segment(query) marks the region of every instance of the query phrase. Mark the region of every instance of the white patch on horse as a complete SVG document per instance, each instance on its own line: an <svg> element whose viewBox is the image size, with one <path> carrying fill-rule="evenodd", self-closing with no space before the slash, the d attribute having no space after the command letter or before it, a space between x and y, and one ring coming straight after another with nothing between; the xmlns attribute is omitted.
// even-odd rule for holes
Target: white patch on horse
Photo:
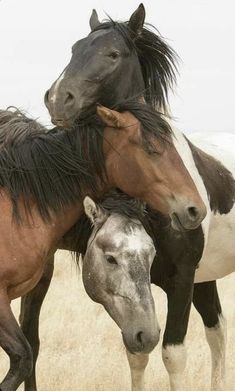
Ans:
<svg viewBox="0 0 235 391"><path fill-rule="evenodd" d="M216 214L217 215L212 214L210 224L208 242L199 265L199 269L196 270L195 282L211 281L225 276L235 271L234 242L235 220L235 204L230 212L224 215ZM190 135L190 140L195 145L222 163L232 174L235 178L235 160L234 156L235 140L235 135L231 134L209 132L208 135L198 133Z"/></svg>
<svg viewBox="0 0 235 391"><path fill-rule="evenodd" d="M227 332L226 323L226 319L221 315L218 323L215 327L209 328L205 327L205 332L207 341L209 345L211 353L212 368L211 377L211 390L216 391L223 391L225 388L225 364L226 346Z"/></svg>
<svg viewBox="0 0 235 391"><path fill-rule="evenodd" d="M63 71L59 78L57 80L55 84L53 94L50 99L53 104L55 104L56 99L57 97L57 93L59 86L61 82L64 78L65 74L65 71Z"/></svg>
<svg viewBox="0 0 235 391"><path fill-rule="evenodd" d="M198 171L193 158L192 153L186 140L184 136L180 131L173 127L173 137L172 139L175 147L182 160L192 179L205 205L207 210L207 214L205 218L202 222L202 227L204 234L205 245L204 248L206 247L209 228L210 222L210 218L211 214L209 202L207 192L202 179Z"/></svg>
<svg viewBox="0 0 235 391"><path fill-rule="evenodd" d="M211 221L209 234L207 246L204 252L202 259L200 260L199 267L196 271L195 278L195 282L213 281L223 277L235 271L234 241L235 219L235 206L232 210L228 215L220 215L218 214L213 216Z"/></svg>
<svg viewBox="0 0 235 391"><path fill-rule="evenodd" d="M126 350L127 358L129 363L131 375L132 385L132 391L143 391L145 390L144 383L144 372L149 360L149 355L147 354L139 354L141 353L136 354L132 354Z"/></svg>
<svg viewBox="0 0 235 391"><path fill-rule="evenodd" d="M114 237L115 244L118 248L119 247L124 245L126 250L127 248L129 252L134 251L138 253L142 251L143 249L147 249L152 246L153 248L153 243L151 238L150 237L142 227L138 226L139 227L130 227L130 233L126 234L120 233L122 234L116 234Z"/></svg>
<svg viewBox="0 0 235 391"><path fill-rule="evenodd" d="M169 376L170 383L170 387L171 391L182 391L182 389L184 389L182 382L183 378L183 373L186 365L187 353L186 349L183 343L178 345L168 345L164 348L163 346L162 351L162 358L167 371Z"/></svg>
<svg viewBox="0 0 235 391"><path fill-rule="evenodd" d="M146 237L143 237L143 233L139 231L134 231L133 229L131 233L127 238L127 242L128 250L138 252L136 253L140 253L141 251L145 246L145 241Z"/></svg>

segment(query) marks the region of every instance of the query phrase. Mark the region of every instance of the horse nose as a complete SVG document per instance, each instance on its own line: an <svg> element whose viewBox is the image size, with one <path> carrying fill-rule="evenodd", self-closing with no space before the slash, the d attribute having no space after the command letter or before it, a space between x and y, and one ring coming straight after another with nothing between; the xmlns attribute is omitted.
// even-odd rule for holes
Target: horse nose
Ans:
<svg viewBox="0 0 235 391"><path fill-rule="evenodd" d="M137 331L131 338L131 335L127 336L123 334L123 337L124 343L127 349L128 350L133 353L149 353L154 349L158 342L160 337L160 328L156 328L156 330L151 332L149 332L142 330Z"/></svg>
<svg viewBox="0 0 235 391"><path fill-rule="evenodd" d="M180 230L184 229L187 230L195 229L199 226L206 215L206 208L200 208L192 204L191 204L183 208L178 208L180 209L174 211L171 216L173 221L173 228Z"/></svg>
<svg viewBox="0 0 235 391"><path fill-rule="evenodd" d="M187 211L189 218L192 222L194 222L198 220L199 220L200 216L200 210L195 206L189 206L187 209Z"/></svg>
<svg viewBox="0 0 235 391"><path fill-rule="evenodd" d="M135 336L135 340L136 348L137 348L139 352L148 353L150 353L154 348L157 344L159 340L160 336L160 329L157 329L155 333L151 334L149 334L143 331L139 331Z"/></svg>
<svg viewBox="0 0 235 391"><path fill-rule="evenodd" d="M136 335L135 337L136 341L136 345L139 346L140 349L142 350L144 348L145 344L145 336L143 331L139 331Z"/></svg>
<svg viewBox="0 0 235 391"><path fill-rule="evenodd" d="M75 97L71 91L67 91L65 94L64 100L64 104L65 110L67 109L71 109L75 104Z"/></svg>
<svg viewBox="0 0 235 391"><path fill-rule="evenodd" d="M48 89L45 94L44 97L44 102L47 108L49 107L49 91L51 90Z"/></svg>
<svg viewBox="0 0 235 391"><path fill-rule="evenodd" d="M64 91L63 95L62 96L62 103L64 104L64 108L67 109L68 109L72 108L75 104L75 98L74 94L70 91ZM54 90L52 88L47 90L44 96L44 102L47 108L51 107L50 106L50 104L55 103L55 99L56 95Z"/></svg>

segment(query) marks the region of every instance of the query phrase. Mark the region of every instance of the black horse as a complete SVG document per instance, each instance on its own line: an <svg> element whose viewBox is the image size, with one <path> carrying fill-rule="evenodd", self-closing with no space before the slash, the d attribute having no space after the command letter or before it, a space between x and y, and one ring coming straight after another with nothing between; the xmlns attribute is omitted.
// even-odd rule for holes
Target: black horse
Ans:
<svg viewBox="0 0 235 391"><path fill-rule="evenodd" d="M177 55L164 40L160 35L154 33L144 26L145 10L142 3L131 17L128 23L120 23L109 20L103 24L99 22L96 12L94 10L90 19L91 33L85 38L80 40L73 45L71 62L66 66L64 71L45 94L45 103L51 115L52 122L59 126L69 125L79 116L86 114L98 103L111 107L129 98L143 99L157 109L166 110L169 87L173 87L177 70L176 65Z"/></svg>

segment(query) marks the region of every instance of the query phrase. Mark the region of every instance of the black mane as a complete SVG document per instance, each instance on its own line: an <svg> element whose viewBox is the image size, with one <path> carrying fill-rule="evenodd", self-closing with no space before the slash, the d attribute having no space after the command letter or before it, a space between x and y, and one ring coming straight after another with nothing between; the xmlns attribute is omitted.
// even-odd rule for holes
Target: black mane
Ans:
<svg viewBox="0 0 235 391"><path fill-rule="evenodd" d="M30 201L35 202L41 217L50 221L50 211L57 212L67 206L82 200L85 191L97 192L100 182L105 181L105 163L103 153L103 133L105 126L96 114L86 120L75 123L74 128L68 131L55 128L48 130L36 121L28 118L19 111L1 110L0 115L0 187L9 193L12 200L14 214L19 220L18 200L22 198L26 211L30 213ZM170 127L164 117L153 110L145 104L136 102L126 102L116 108L121 111L130 110L142 124L143 146L147 151L152 149L151 140L153 136L165 142L171 132Z"/></svg>
<svg viewBox="0 0 235 391"><path fill-rule="evenodd" d="M115 22L110 17L110 20L99 25L92 31L97 31L103 29L115 29L122 36L130 50L135 50L139 59L145 86L144 96L147 103L151 105L153 108L162 109L167 112L168 95L169 89L173 89L176 82L177 66L178 57L176 53L166 42L164 38L150 30L151 25L145 25L140 34L132 38L133 34L129 28L127 22Z"/></svg>
<svg viewBox="0 0 235 391"><path fill-rule="evenodd" d="M50 210L55 212L62 209L69 204L77 202L84 194L84 189L97 191L97 175L102 179L104 159L102 153L102 137L96 137L96 147L90 151L90 142L93 138L93 129L82 127L79 132L74 129L67 131L55 128L48 130L36 121L29 118L19 111L1 110L0 115L0 187L7 190L12 200L14 216L20 218L17 202L20 197L23 201L26 211L30 213L30 206L29 201L35 202L42 218L50 220Z"/></svg>

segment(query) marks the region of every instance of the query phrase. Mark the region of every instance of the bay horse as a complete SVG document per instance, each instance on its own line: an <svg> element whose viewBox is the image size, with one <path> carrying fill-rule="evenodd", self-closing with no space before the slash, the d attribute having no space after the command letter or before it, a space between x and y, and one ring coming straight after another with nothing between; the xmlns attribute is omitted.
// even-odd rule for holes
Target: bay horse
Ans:
<svg viewBox="0 0 235 391"><path fill-rule="evenodd" d="M82 200L86 194L100 196L113 187L118 187L132 196L142 199L155 208L169 213L169 199L174 200L174 207L179 207L180 219L186 215L192 213L182 202L182 196L191 201L196 210L203 214L205 207L193 182L172 142L170 127L163 117L149 108L145 104L128 102L122 108L123 114L101 106L97 109L98 117L93 117L87 122L78 123L70 132L59 129L46 130L41 125L18 112L0 111L0 202L2 213L0 222L1 238L0 287L0 345L10 357L10 369L0 386L1 391L14 391L30 375L32 368L32 352L28 342L18 325L11 311L10 301L27 293L36 285L42 276L48 256L55 251L59 242L80 217L83 209ZM146 345L148 340L146 325L144 337ZM192 216L193 225L196 219L200 223L198 216ZM179 227L175 215L175 226ZM152 330L148 337L152 339ZM178 169L172 174L177 165Z"/></svg>
<svg viewBox="0 0 235 391"><path fill-rule="evenodd" d="M218 316L221 310L214 280L233 270L233 251L229 249L232 242L234 203L234 169L233 160L226 157L228 146L222 136L212 136L216 139L214 147L202 134L195 143L202 147L199 149L186 139L182 133L174 128L173 133L176 147L195 183L200 194L206 205L208 214L202 225L202 238L204 242L199 269L197 268L200 257L193 267L189 261L191 253L182 242L177 256L172 254L166 256L171 259L172 287L166 287L169 304L167 323L163 346L164 361L170 377L172 391L182 390L182 373L185 366L185 348L183 343L186 332L190 307L192 299L194 275L197 277L194 292L198 292L194 302L202 316L206 329L207 338L212 350L212 389L217 391L223 388L222 364L224 352L224 335L222 318ZM53 122L59 126L72 124L77 117L82 117L94 109L94 104L106 102L110 107L123 99L133 97L146 102L159 110L166 111L168 90L174 83L177 70L175 53L158 34L154 33L144 26L145 16L144 6L141 4L126 23L120 23L110 20L101 24L94 10L90 19L91 33L85 38L77 42L73 47L71 60L62 73L45 94L45 101ZM175 263L181 257L188 266L187 272ZM221 246L219 236L226 231L227 246ZM212 268L207 269L208 262L217 259ZM175 238L178 234L174 232L172 244L174 249ZM234 143L233 136L228 136L229 142ZM228 260L221 263L219 257ZM172 252L166 249L166 255ZM221 342L221 354L218 347ZM212 310L208 310L211 302ZM106 91L105 97L101 91ZM203 296L209 300L202 300Z"/></svg>

